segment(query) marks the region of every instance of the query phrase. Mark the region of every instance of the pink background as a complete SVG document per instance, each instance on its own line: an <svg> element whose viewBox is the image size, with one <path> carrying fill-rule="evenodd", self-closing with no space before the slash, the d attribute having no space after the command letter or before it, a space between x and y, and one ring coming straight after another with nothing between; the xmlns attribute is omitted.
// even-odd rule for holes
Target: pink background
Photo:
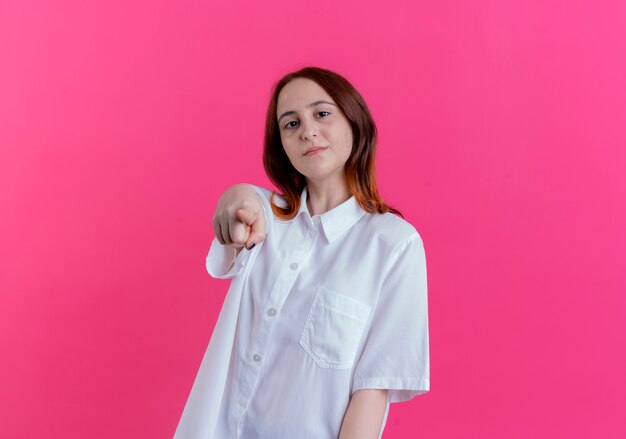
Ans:
<svg viewBox="0 0 626 439"><path fill-rule="evenodd" d="M626 36L626 2L600 1L345 2L167 1L51 1L3 0L0 4L0 351L0 437L15 438L167 438L172 437L229 284L205 273L204 260L214 234L210 222L219 194L232 183L248 182L270 187L261 164L263 123L271 85L284 73L309 64L330 68L346 76L366 98L380 131L378 177L382 195L414 224L424 239L429 273L432 392L391 408L384 438L431 438L626 437L624 415L626 355L626 225Z"/></svg>

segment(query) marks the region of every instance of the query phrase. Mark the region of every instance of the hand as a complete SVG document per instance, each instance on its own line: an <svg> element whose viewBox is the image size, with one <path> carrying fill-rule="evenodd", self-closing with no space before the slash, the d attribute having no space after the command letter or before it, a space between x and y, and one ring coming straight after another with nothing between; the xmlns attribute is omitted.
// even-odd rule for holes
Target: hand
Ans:
<svg viewBox="0 0 626 439"><path fill-rule="evenodd" d="M237 254L244 246L249 249L252 244L256 244L265 240L265 216L261 202L254 188L248 184L237 184L227 189L220 197L213 219L213 225L217 239L223 245L228 245L237 249Z"/></svg>

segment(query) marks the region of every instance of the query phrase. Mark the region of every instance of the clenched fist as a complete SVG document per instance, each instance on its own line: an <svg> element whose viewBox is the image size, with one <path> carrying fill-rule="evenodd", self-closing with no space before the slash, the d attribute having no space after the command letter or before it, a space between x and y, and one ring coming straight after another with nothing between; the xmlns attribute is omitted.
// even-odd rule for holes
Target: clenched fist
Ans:
<svg viewBox="0 0 626 439"><path fill-rule="evenodd" d="M237 249L237 255L244 246L249 249L266 238L265 227L265 216L261 202L255 190L251 185L242 183L230 187L221 195L212 221L217 239L223 245L228 245Z"/></svg>

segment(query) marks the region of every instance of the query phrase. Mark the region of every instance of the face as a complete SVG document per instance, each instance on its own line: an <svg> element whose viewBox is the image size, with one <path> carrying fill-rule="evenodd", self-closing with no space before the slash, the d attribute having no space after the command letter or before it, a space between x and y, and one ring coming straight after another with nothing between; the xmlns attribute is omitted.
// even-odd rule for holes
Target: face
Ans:
<svg viewBox="0 0 626 439"><path fill-rule="evenodd" d="M325 90L315 82L306 78L296 78L283 87L278 97L277 110L278 125L283 147L293 166L309 180L319 182L327 180L341 182L345 177L343 169L352 149L353 138L351 128L348 120ZM306 152L315 147L323 148L316 151Z"/></svg>

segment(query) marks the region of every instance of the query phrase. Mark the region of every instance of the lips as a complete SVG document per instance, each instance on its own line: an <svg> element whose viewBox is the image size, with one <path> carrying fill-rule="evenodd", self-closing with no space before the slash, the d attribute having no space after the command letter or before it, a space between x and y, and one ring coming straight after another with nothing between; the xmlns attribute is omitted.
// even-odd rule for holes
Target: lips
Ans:
<svg viewBox="0 0 626 439"><path fill-rule="evenodd" d="M304 154L305 156L316 151L327 149L327 147L317 146L316 146L309 148Z"/></svg>

